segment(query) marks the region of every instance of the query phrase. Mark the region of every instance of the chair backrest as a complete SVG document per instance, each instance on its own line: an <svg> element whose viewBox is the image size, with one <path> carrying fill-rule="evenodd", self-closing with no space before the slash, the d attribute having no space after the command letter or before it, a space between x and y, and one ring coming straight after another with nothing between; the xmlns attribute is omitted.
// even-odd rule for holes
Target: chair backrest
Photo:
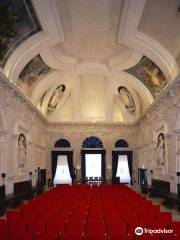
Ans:
<svg viewBox="0 0 180 240"><path fill-rule="evenodd" d="M105 234L105 225L103 223L95 222L88 222L87 227L86 225L86 230L87 234Z"/></svg>

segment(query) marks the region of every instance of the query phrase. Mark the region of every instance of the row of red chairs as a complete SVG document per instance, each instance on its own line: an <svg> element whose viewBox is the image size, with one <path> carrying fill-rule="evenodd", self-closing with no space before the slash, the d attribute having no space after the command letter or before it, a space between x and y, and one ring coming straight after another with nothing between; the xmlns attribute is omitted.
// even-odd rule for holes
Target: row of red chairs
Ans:
<svg viewBox="0 0 180 240"><path fill-rule="evenodd" d="M151 228L155 228L159 227L164 228L174 228L176 233L171 236L174 239L178 237L180 226L176 223L172 223L172 217L170 213L160 212L160 208L159 205L153 205L151 201L147 200L143 197L125 186L112 186L90 187L82 185L75 185L71 187L65 186L58 187L38 196L35 200L31 200L26 204L21 205L19 211L15 212L7 212L7 219L1 226L1 221L0 223L0 239L20 239L24 234L30 237L29 239L54 239L58 236L61 236L61 239L106 239L107 237L110 239L133 239L137 238L134 231L140 223L142 227ZM159 236L155 235L153 237L159 239ZM129 195L129 200L127 203L127 198ZM3 228L3 224L7 226ZM152 238L148 234L149 239ZM4 236L3 231L1 229L4 229ZM160 237L163 239L163 235ZM28 239L27 237L23 239Z"/></svg>

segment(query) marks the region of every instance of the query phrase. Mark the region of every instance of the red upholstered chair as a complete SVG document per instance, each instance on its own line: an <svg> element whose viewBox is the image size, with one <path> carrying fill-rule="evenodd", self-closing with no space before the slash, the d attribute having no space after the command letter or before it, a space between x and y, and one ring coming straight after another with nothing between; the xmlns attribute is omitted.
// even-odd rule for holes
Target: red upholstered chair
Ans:
<svg viewBox="0 0 180 240"><path fill-rule="evenodd" d="M160 240L159 235L157 234L153 235L147 234L143 234L139 236L136 235L134 238L136 240Z"/></svg>
<svg viewBox="0 0 180 240"><path fill-rule="evenodd" d="M67 223L66 232L70 234L70 233L76 235L81 235L85 233L85 223L83 222L78 222L70 221Z"/></svg>
<svg viewBox="0 0 180 240"><path fill-rule="evenodd" d="M20 221L21 216L19 211L7 211L6 214L6 218L8 222L16 221L16 222Z"/></svg>
<svg viewBox="0 0 180 240"><path fill-rule="evenodd" d="M108 240L107 237L108 236L104 236L92 235L86 235L86 240ZM123 238L123 240L124 240L124 239Z"/></svg>
<svg viewBox="0 0 180 240"><path fill-rule="evenodd" d="M117 222L119 223L115 222L111 222L110 224L110 222L106 224L106 227L108 236L110 236L113 240L115 237L119 238L117 237L121 237L121 236L126 234L126 224L121 222L122 223Z"/></svg>
<svg viewBox="0 0 180 240"><path fill-rule="evenodd" d="M27 225L26 221L22 220L18 221L20 222L14 222L16 221L12 222L11 221L8 225L10 237L11 235L12 239L15 233L25 232L23 233L27 232Z"/></svg>
<svg viewBox="0 0 180 240"><path fill-rule="evenodd" d="M179 235L180 237L180 221L174 221L176 222L172 222L171 226L170 224L170 229L173 229L174 230L174 234L177 235Z"/></svg>
<svg viewBox="0 0 180 240"><path fill-rule="evenodd" d="M35 235L35 240L56 240L57 239L57 235L56 234L48 233L39 233Z"/></svg>
<svg viewBox="0 0 180 240"><path fill-rule="evenodd" d="M107 238L106 235L107 237L105 226L102 222L88 222L86 226L86 236L88 240L92 239L93 240L101 240L101 239L103 240Z"/></svg>
<svg viewBox="0 0 180 240"><path fill-rule="evenodd" d="M40 233L45 233L46 231L46 221L45 223L42 219L42 221L28 221L27 224L27 231L30 233L35 233L33 234Z"/></svg>
<svg viewBox="0 0 180 240"><path fill-rule="evenodd" d="M60 239L63 240L84 240L85 238L85 236L81 234L79 235L80 234L75 234L68 233L60 235Z"/></svg>
<svg viewBox="0 0 180 240"><path fill-rule="evenodd" d="M25 232L27 233L14 233L13 236L13 240L34 240L34 234L33 233L29 233Z"/></svg>
<svg viewBox="0 0 180 240"><path fill-rule="evenodd" d="M47 233L50 233L58 235L60 232L61 234L65 233L66 230L65 223L64 221L61 221L57 219L57 221L51 221L47 222Z"/></svg>
<svg viewBox="0 0 180 240"><path fill-rule="evenodd" d="M8 228L7 221L3 219L0 219L0 239L6 240L10 239L8 237Z"/></svg>
<svg viewBox="0 0 180 240"><path fill-rule="evenodd" d="M180 236L177 236L165 234L163 235L161 235L159 239L162 240L180 240Z"/></svg>
<svg viewBox="0 0 180 240"><path fill-rule="evenodd" d="M157 221L158 221L162 223L171 224L172 222L172 214L169 212L159 212L161 213L157 214L157 218L156 216Z"/></svg>
<svg viewBox="0 0 180 240"><path fill-rule="evenodd" d="M155 221L156 217L154 214L150 213L140 213L139 216L140 221L144 222L143 221L149 222L148 221L152 222Z"/></svg>
<svg viewBox="0 0 180 240"><path fill-rule="evenodd" d="M114 237L109 236L108 240L132 240L133 238L129 235L125 234L127 235L112 236ZM146 240L147 240L147 239L146 238Z"/></svg>

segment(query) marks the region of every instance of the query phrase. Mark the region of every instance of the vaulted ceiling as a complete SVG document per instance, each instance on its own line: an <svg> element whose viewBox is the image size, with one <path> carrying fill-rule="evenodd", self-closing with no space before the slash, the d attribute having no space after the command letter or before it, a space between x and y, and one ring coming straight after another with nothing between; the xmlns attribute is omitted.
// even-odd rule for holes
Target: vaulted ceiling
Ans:
<svg viewBox="0 0 180 240"><path fill-rule="evenodd" d="M2 27L0 31L0 61L1 71L29 97L35 105L49 121L57 122L61 121L72 122L113 122L132 123L139 119L146 109L176 77L179 73L180 60L180 12L178 12L179 0L75 0L24 0L14 6L15 1L8 0L0 2L0 23Z"/></svg>

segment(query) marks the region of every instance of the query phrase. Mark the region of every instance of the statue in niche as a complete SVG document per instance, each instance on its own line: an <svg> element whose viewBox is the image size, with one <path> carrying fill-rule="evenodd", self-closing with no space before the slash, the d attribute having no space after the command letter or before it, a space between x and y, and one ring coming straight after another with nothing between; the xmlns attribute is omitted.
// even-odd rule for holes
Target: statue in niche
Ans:
<svg viewBox="0 0 180 240"><path fill-rule="evenodd" d="M22 170L21 171L25 170L26 160L26 139L24 134L20 134L18 140L18 169Z"/></svg>
<svg viewBox="0 0 180 240"><path fill-rule="evenodd" d="M60 85L55 89L53 94L52 95L48 104L48 109L47 107L48 114L52 113L56 108L58 104L60 99L61 99L66 88L67 87L63 84Z"/></svg>
<svg viewBox="0 0 180 240"><path fill-rule="evenodd" d="M163 133L161 133L158 135L157 142L157 163L158 169L162 172L164 168L165 162L165 138Z"/></svg>
<svg viewBox="0 0 180 240"><path fill-rule="evenodd" d="M136 111L136 108L134 100L131 94L127 88L123 86L119 86L121 87L118 87L118 91L120 99L125 107L127 111L128 112L132 114L133 113Z"/></svg>

